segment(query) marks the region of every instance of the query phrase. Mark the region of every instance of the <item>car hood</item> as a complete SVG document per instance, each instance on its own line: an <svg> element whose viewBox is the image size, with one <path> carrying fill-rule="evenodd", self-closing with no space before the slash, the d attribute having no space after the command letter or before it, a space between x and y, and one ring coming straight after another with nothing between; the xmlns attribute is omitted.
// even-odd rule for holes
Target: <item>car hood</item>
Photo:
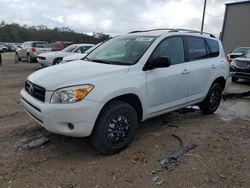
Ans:
<svg viewBox="0 0 250 188"><path fill-rule="evenodd" d="M30 75L27 79L32 82L43 87L47 90L51 90L51 91L55 90L59 88L75 85L87 84L91 84L95 85L106 81L113 80L117 79L127 73L129 69L129 66L123 66L107 64L98 63L79 60L78 61L70 62L65 64L61 64L39 70Z"/></svg>
<svg viewBox="0 0 250 188"><path fill-rule="evenodd" d="M242 57L239 57L237 58L234 59L238 61L243 61L250 62L250 58Z"/></svg>
<svg viewBox="0 0 250 188"><path fill-rule="evenodd" d="M68 61L79 60L85 57L87 54L82 53L84 54L80 53L75 53L68 55L63 58L63 60Z"/></svg>
<svg viewBox="0 0 250 188"><path fill-rule="evenodd" d="M72 53L70 52L56 51L55 52L51 52L41 53L39 56L47 58L52 57L63 57Z"/></svg>
<svg viewBox="0 0 250 188"><path fill-rule="evenodd" d="M242 55L244 53L238 52L233 52L228 55Z"/></svg>

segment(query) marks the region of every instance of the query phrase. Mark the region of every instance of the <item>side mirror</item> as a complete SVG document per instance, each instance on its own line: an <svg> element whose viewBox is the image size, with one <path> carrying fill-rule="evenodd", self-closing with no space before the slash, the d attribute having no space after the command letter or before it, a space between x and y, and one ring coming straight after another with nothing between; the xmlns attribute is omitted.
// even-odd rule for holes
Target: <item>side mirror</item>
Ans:
<svg viewBox="0 0 250 188"><path fill-rule="evenodd" d="M151 70L157 68L165 68L170 66L171 64L171 62L169 58L165 57L158 57L156 58L155 58L149 61L146 65L147 66L144 66L143 70Z"/></svg>

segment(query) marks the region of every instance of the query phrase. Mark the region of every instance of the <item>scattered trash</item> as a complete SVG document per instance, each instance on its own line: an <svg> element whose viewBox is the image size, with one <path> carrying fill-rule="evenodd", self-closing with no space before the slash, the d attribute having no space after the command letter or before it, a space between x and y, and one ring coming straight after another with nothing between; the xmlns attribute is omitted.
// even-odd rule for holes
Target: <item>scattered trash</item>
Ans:
<svg viewBox="0 0 250 188"><path fill-rule="evenodd" d="M225 179L225 176L222 171L217 170L217 173L219 176L220 177L224 179Z"/></svg>
<svg viewBox="0 0 250 188"><path fill-rule="evenodd" d="M163 122L164 126L170 127L179 128L179 126L177 125L175 125L168 121L164 119L163 118Z"/></svg>
<svg viewBox="0 0 250 188"><path fill-rule="evenodd" d="M43 136L41 137L40 137L30 141L30 142L27 143L22 145L21 147L25 149L33 149L41 146L49 142L51 139L47 137Z"/></svg>
<svg viewBox="0 0 250 188"><path fill-rule="evenodd" d="M189 151L198 147L198 145L197 144L183 145L183 141L177 136L173 134L171 135L176 138L180 143L180 147L166 159L164 159L161 163L163 167L164 168L168 170L169 171L171 171L175 169L179 164L179 158Z"/></svg>
<svg viewBox="0 0 250 188"><path fill-rule="evenodd" d="M233 98L231 99L238 98L250 97L250 89L249 91L240 93L227 93L223 94L223 97L222 95L224 102L226 99Z"/></svg>
<svg viewBox="0 0 250 188"><path fill-rule="evenodd" d="M161 169L151 171L152 176L153 175L157 173L165 170L166 169L161 168Z"/></svg>
<svg viewBox="0 0 250 188"><path fill-rule="evenodd" d="M156 176L152 178L153 183L157 185L161 185L164 181L164 179L159 177L160 176Z"/></svg>

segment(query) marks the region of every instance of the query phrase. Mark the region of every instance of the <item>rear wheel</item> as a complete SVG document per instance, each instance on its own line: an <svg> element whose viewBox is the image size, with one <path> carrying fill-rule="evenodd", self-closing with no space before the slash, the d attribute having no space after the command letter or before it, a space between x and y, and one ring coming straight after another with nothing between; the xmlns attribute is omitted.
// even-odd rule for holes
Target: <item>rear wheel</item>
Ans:
<svg viewBox="0 0 250 188"><path fill-rule="evenodd" d="M138 119L137 114L134 108L130 105L124 102L120 101L115 101L105 106L98 118L97 122L96 122L94 130L91 137L93 143L98 150L103 154L114 154L119 152L125 149L131 142L137 130L138 126Z"/></svg>
<svg viewBox="0 0 250 188"><path fill-rule="evenodd" d="M217 109L219 107L222 95L222 88L220 84L218 83L214 83L211 87L206 97L199 105L199 107L203 114L210 114L214 113Z"/></svg>

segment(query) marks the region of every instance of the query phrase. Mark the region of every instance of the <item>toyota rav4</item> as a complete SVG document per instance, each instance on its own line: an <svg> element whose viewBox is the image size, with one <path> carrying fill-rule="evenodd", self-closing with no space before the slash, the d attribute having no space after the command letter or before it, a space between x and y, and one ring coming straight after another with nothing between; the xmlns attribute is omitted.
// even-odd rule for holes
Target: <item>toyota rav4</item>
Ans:
<svg viewBox="0 0 250 188"><path fill-rule="evenodd" d="M83 137L90 136L93 143L100 152L106 154L111 154L119 152L126 148L132 140L138 128L140 122L159 115L192 105L198 105L202 113L210 114L216 111L220 103L222 94L230 82L229 75L229 65L226 59L221 42L212 35L196 31L180 29L154 29L156 30L136 31L115 37L104 43L88 55L85 59L40 70L32 74L28 77L20 94L21 102L25 110L33 119L50 132L75 137Z"/></svg>

